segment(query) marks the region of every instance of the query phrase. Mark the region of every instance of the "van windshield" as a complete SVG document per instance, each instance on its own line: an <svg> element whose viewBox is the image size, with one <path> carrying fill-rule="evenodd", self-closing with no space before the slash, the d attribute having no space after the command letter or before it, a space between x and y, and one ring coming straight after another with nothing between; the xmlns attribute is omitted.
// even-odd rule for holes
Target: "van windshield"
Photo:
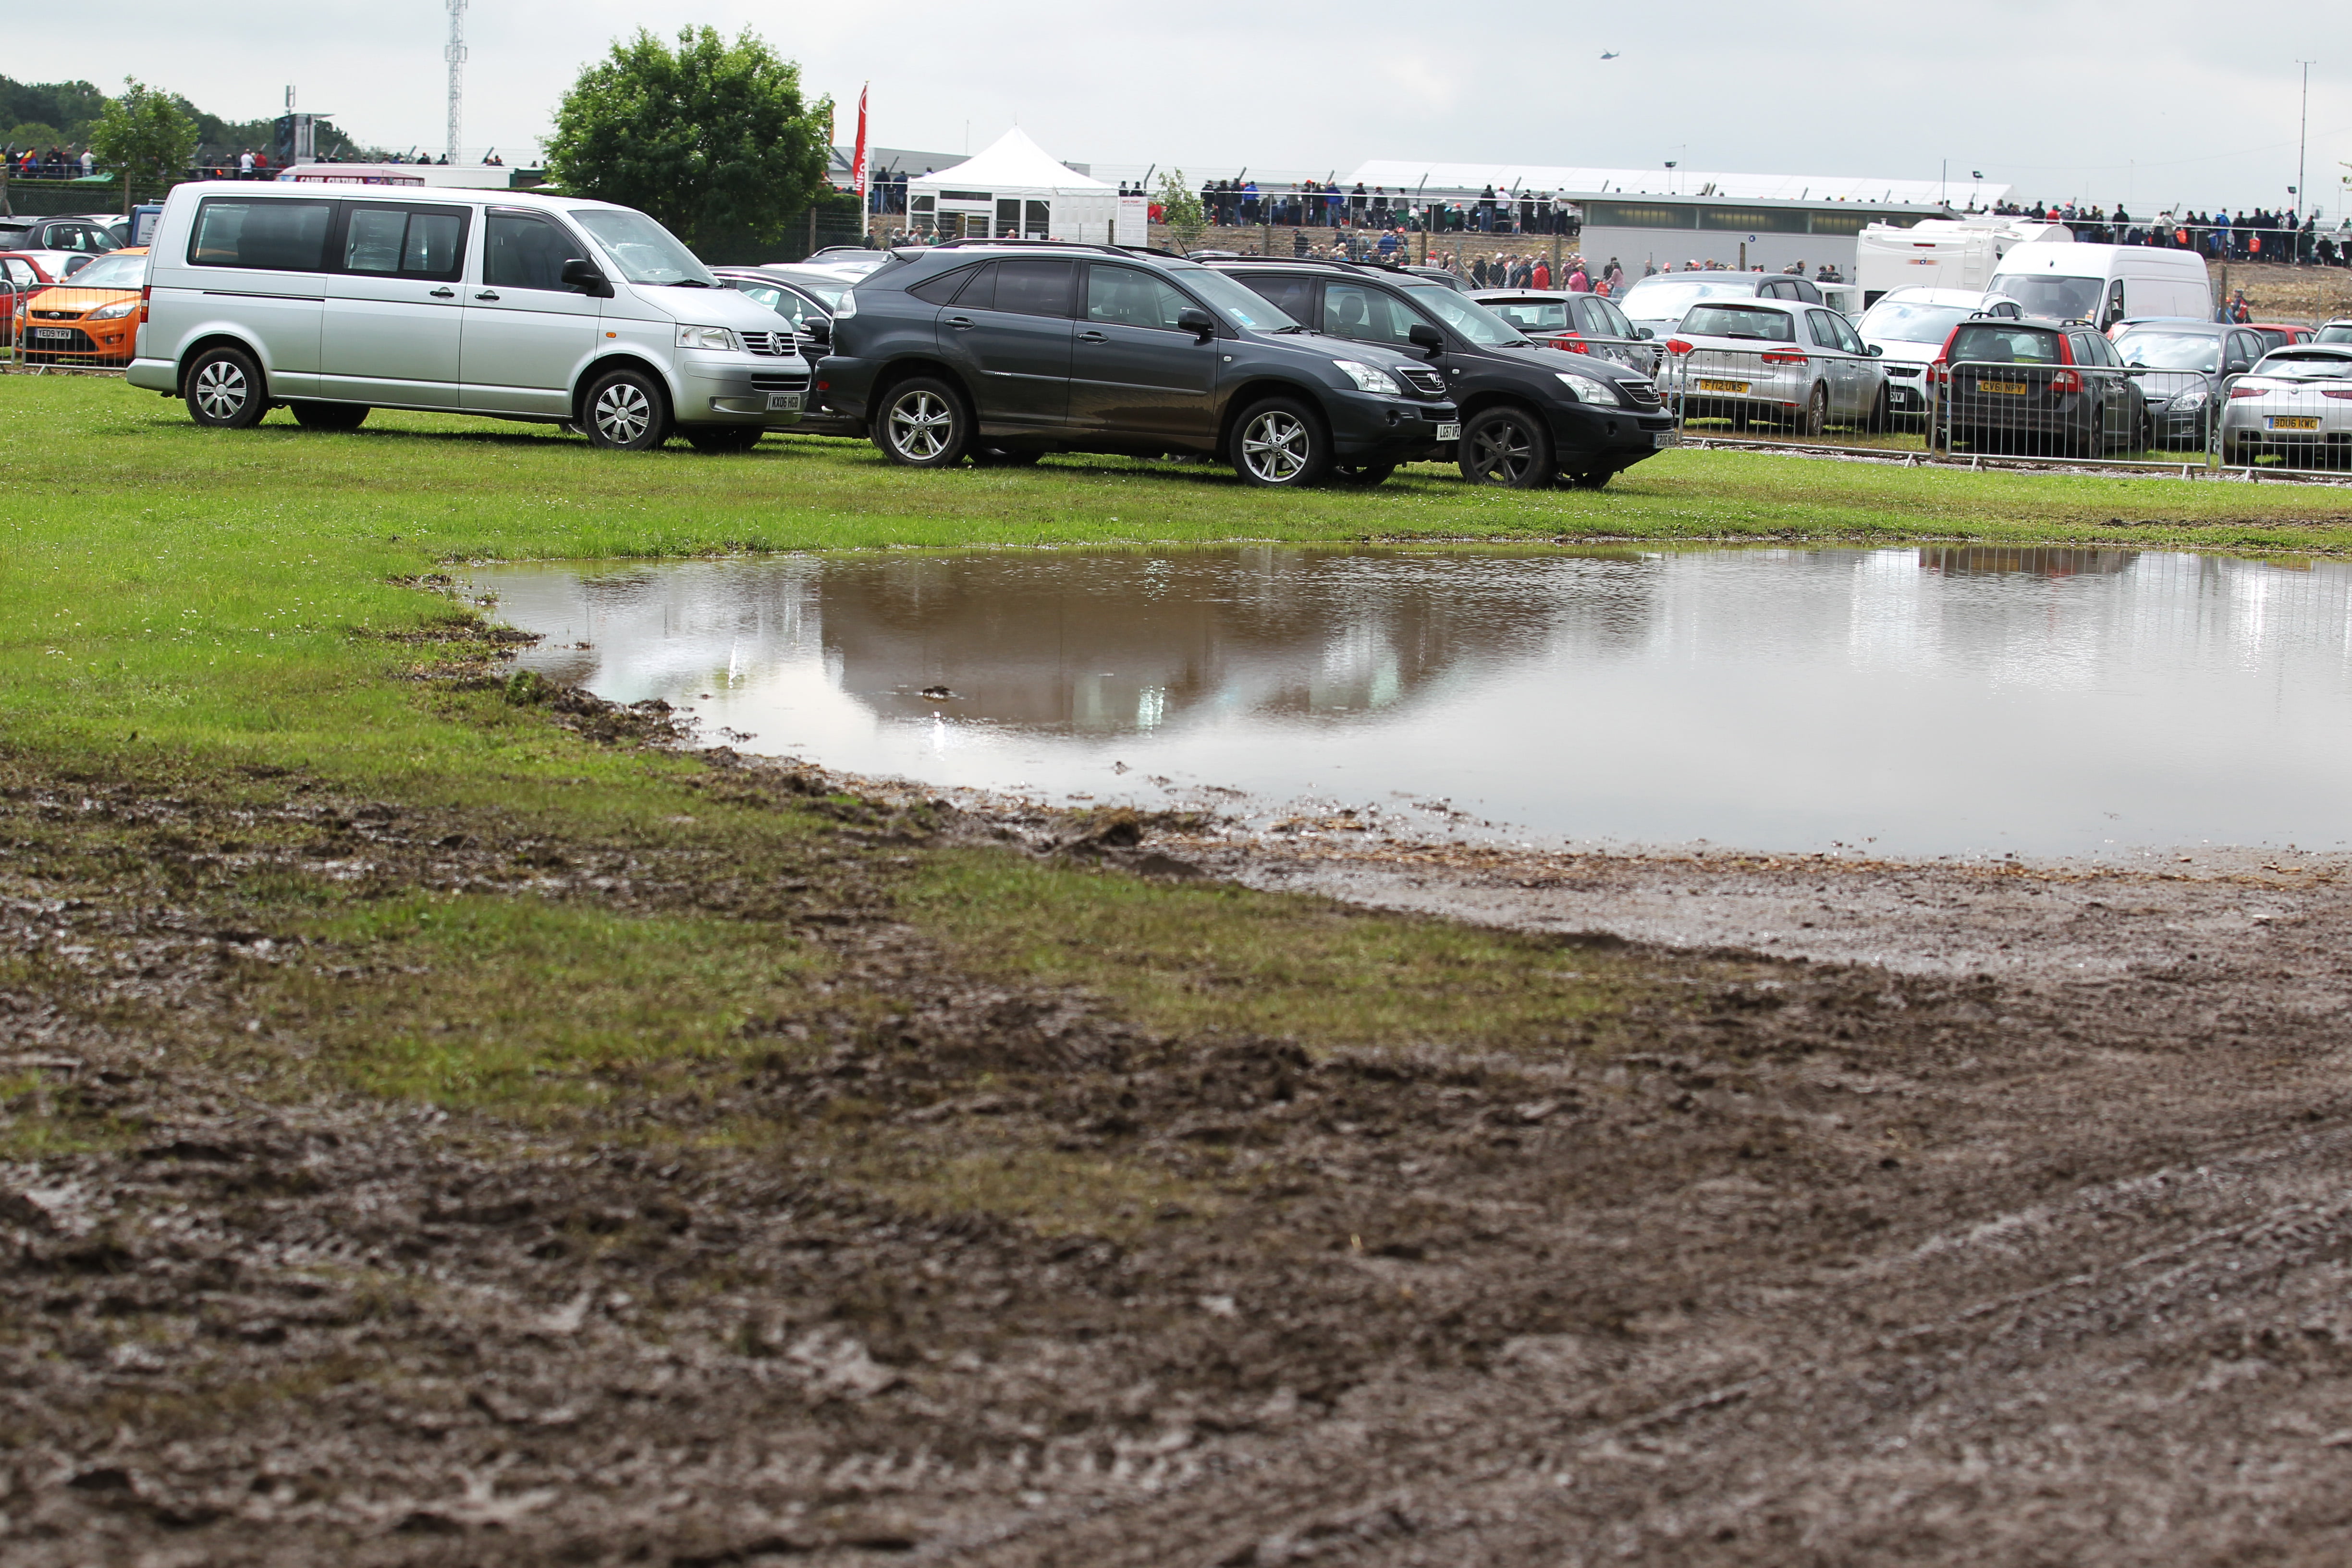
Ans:
<svg viewBox="0 0 2352 1568"><path fill-rule="evenodd" d="M2044 274L2021 275L2001 274L1994 276L1988 292L2018 300L2027 314L2066 321L2089 319L2099 305L2105 284L2102 279Z"/></svg>
<svg viewBox="0 0 2352 1568"><path fill-rule="evenodd" d="M717 279L684 245L656 221L643 214L626 209L574 210L568 215L591 235L609 255L625 280L633 284L720 287Z"/></svg>

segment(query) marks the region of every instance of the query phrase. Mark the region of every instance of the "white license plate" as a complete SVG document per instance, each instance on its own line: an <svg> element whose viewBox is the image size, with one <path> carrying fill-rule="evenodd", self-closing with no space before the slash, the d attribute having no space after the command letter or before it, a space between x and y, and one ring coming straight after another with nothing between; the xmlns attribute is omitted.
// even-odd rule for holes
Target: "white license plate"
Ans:
<svg viewBox="0 0 2352 1568"><path fill-rule="evenodd" d="M767 409L771 412L800 412L803 406L803 395L799 393L769 393L767 399Z"/></svg>
<svg viewBox="0 0 2352 1568"><path fill-rule="evenodd" d="M2268 416L2265 420L2265 427L2272 430L2316 431L2321 427L2321 420L2315 416Z"/></svg>
<svg viewBox="0 0 2352 1568"><path fill-rule="evenodd" d="M69 341L76 333L71 329L34 328L31 334L37 338Z"/></svg>
<svg viewBox="0 0 2352 1568"><path fill-rule="evenodd" d="M1656 433L1654 437L1654 447L1657 448L1665 448L1676 445L1676 435L1671 431Z"/></svg>
<svg viewBox="0 0 2352 1568"><path fill-rule="evenodd" d="M1457 423L1445 423L1437 425L1435 437L1438 441L1449 441L1459 440L1461 434L1461 426Z"/></svg>

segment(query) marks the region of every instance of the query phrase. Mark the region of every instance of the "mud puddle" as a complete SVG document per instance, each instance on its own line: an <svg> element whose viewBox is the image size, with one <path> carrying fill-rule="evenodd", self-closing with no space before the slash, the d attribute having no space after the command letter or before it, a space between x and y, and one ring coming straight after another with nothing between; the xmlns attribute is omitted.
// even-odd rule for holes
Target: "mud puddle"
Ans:
<svg viewBox="0 0 2352 1568"><path fill-rule="evenodd" d="M1209 805L1260 828L1350 812L1429 839L1559 847L1716 844L1769 852L2140 858L2158 847L2341 849L2349 839L2341 788L2352 759L2352 566L2118 550L1744 548L1408 551L1247 548L1206 551L767 557L668 564L499 567L474 572L470 587L505 619L544 638L526 664L618 702L661 697L693 717L704 740L851 773L1067 805Z"/></svg>

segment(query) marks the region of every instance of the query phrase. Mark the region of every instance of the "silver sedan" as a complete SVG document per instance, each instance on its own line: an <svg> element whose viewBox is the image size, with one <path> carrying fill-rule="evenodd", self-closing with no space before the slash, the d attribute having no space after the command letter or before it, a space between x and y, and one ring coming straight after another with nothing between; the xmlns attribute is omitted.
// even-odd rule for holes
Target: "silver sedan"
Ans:
<svg viewBox="0 0 2352 1568"><path fill-rule="evenodd" d="M1739 429L1757 420L1790 426L1801 437L1815 437L1829 424L1852 424L1874 431L1886 429L1890 416L1888 381L1877 351L1865 345L1844 317L1831 309L1800 302L1758 300L1699 303L1692 308L1666 345L1669 359L1660 382L1685 418L1724 417Z"/></svg>

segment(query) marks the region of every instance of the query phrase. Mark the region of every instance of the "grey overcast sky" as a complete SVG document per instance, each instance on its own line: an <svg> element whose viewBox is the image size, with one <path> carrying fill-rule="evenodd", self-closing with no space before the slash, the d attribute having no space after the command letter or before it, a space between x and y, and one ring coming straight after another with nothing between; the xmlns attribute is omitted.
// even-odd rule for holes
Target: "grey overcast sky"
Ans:
<svg viewBox="0 0 2352 1568"><path fill-rule="evenodd" d="M1016 121L1047 149L1110 178L1176 163L1193 173L1327 174L1373 157L1654 168L1671 157L1687 169L1937 178L1947 159L1956 188L1977 168L2032 197L2133 207L2284 205L2296 177L2299 58L2312 59L2307 184L2331 216L2347 207L2341 160L2352 159L2352 5L2310 0L2238 12L2197 0L1985 0L1934 5L1862 0L1665 0L1641 6L1533 5L1466 11L1417 0L1171 0L1134 5L1025 0L779 5L772 0L472 0L465 142L525 159L579 68L640 25L666 34L690 23L755 31L840 102L839 140L850 140L859 84L871 80L876 144L943 151L978 150ZM278 113L287 83L363 142L437 149L443 137L446 13L436 0L305 0L300 5L188 6L184 0L110 0L104 49L92 53L86 19L53 10L19 20L0 70L29 81L84 75L99 58L232 119Z"/></svg>

